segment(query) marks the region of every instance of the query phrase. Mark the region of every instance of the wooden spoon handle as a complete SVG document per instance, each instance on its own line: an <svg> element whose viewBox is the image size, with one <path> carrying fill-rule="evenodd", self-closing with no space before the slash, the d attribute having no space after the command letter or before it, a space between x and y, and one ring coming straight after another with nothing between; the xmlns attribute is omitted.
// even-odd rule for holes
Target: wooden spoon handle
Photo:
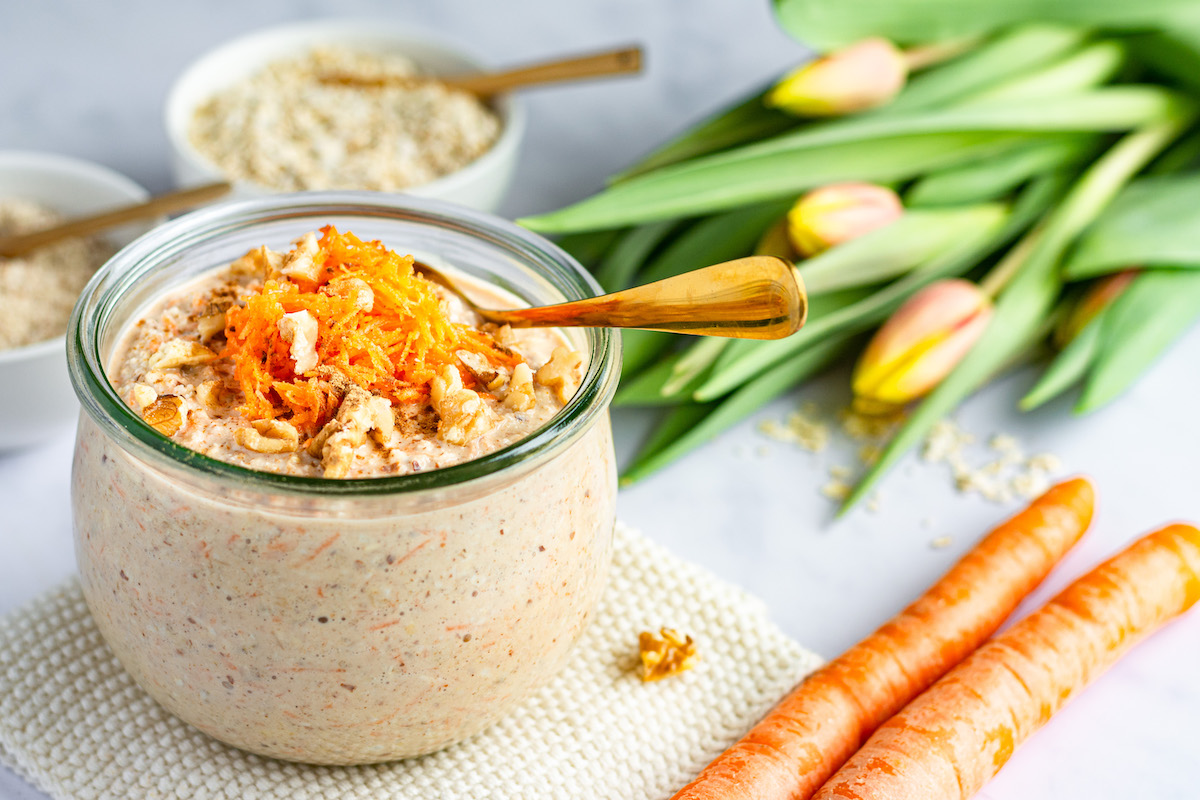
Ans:
<svg viewBox="0 0 1200 800"><path fill-rule="evenodd" d="M635 328L691 334L753 339L779 339L795 333L804 323L807 313L807 297L799 273L788 262L769 256L753 256L704 268L653 283L598 297L550 306L483 312L489 320L517 327L542 327L546 326Z"/></svg>
<svg viewBox="0 0 1200 800"><path fill-rule="evenodd" d="M640 72L643 52L640 47L629 47L581 57L557 60L499 72L444 77L440 80L448 86L483 96L493 95L521 87L587 78L595 78L614 75Z"/></svg>
<svg viewBox="0 0 1200 800"><path fill-rule="evenodd" d="M0 256L15 257L67 237L89 235L127 223L182 210L214 200L229 192L232 186L225 181L163 194L148 201L69 221L59 226L23 235L0 237Z"/></svg>

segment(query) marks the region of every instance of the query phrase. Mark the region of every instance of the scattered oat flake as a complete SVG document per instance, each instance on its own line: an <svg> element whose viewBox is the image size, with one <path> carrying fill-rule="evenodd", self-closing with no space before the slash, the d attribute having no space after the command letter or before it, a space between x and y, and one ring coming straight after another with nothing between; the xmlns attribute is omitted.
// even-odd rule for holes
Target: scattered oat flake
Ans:
<svg viewBox="0 0 1200 800"><path fill-rule="evenodd" d="M865 415L848 406L839 412L842 430L852 439L860 442L864 441L884 439L890 436L903 418L902 414L878 415Z"/></svg>
<svg viewBox="0 0 1200 800"><path fill-rule="evenodd" d="M941 536L930 541L930 547L937 549L943 549L950 546L952 543L951 537L947 536Z"/></svg>
<svg viewBox="0 0 1200 800"><path fill-rule="evenodd" d="M827 483L821 487L820 492L826 497L840 502L845 500L850 494L852 490L852 485L844 481L835 479Z"/></svg>
<svg viewBox="0 0 1200 800"><path fill-rule="evenodd" d="M693 638L689 635L681 637L674 629L662 627L657 635L651 632L641 632L638 638L640 665L640 676L643 682L652 682L676 675L692 668L699 659Z"/></svg>
<svg viewBox="0 0 1200 800"><path fill-rule="evenodd" d="M759 426L760 433L778 441L795 444L806 450L814 453L823 451L828 445L830 438L829 426L813 416L808 414L803 409L789 414L782 424L773 420L763 421Z"/></svg>
<svg viewBox="0 0 1200 800"><path fill-rule="evenodd" d="M832 477L840 479L849 479L853 474L853 470L849 467L842 465L836 465L830 468L829 472Z"/></svg>

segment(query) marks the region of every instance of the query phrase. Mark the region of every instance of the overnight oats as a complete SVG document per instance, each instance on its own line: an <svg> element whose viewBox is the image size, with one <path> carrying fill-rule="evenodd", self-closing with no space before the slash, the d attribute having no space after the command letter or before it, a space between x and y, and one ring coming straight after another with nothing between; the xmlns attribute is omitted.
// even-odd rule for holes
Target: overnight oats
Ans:
<svg viewBox="0 0 1200 800"><path fill-rule="evenodd" d="M467 264L460 279L475 300L495 306L559 300L594 290L573 262L530 234L473 212L448 212L432 202L385 200L362 220L312 194L213 209L170 223L179 236L173 254L169 230L146 237L119 255L91 287L72 324L72 375L84 405L72 481L77 555L85 596L105 639L138 683L170 711L220 740L264 755L320 763L367 763L431 752L487 727L561 668L602 592L611 554L615 476L607 408L615 380L615 341L607 331L516 330L483 324L464 303L414 270L405 237L423 252L444 247ZM320 209L339 222L297 235L298 222L320 223ZM359 225L383 232L377 241L349 233ZM284 227L295 244L243 246L277 239Z"/></svg>

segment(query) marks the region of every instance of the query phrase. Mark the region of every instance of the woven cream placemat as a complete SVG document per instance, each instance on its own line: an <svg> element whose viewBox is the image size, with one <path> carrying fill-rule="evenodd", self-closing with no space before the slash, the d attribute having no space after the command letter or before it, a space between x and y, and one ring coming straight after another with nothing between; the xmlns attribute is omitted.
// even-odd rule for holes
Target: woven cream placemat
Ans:
<svg viewBox="0 0 1200 800"><path fill-rule="evenodd" d="M291 800L359 798L416 800L586 798L665 799L745 731L820 660L774 627L760 602L626 528L618 527L613 573L602 604L565 672L497 725L467 741L429 756L387 764L359 767L312 767L257 757L219 743L168 714L136 686L104 644L73 579L0 623L0 759L54 798L182 798L234 800ZM691 672L646 685L627 670L636 656L637 632L666 625L695 636L702 661Z"/></svg>

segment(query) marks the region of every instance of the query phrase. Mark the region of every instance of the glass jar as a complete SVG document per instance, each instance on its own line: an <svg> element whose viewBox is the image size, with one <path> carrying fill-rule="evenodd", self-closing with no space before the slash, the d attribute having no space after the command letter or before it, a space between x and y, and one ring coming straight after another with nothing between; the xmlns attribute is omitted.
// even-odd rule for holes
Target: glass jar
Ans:
<svg viewBox="0 0 1200 800"><path fill-rule="evenodd" d="M329 223L437 266L451 266L535 305L591 296L599 288L573 259L544 239L492 216L427 200L384 194L334 192L272 197L208 208L162 226L120 251L90 283L74 313L68 337L71 378L82 405L72 482L76 556L85 597L104 639L137 682L169 711L220 740L262 755L325 764L370 763L441 749L490 725L560 670L601 594L611 558L616 482L608 409L620 369L616 334L607 329L571 330L566 335L588 360L578 393L547 425L522 441L473 461L420 474L338 481L253 471L193 452L158 434L121 400L106 377L106 366L125 331L156 298L262 244L281 251L302 234Z"/></svg>

